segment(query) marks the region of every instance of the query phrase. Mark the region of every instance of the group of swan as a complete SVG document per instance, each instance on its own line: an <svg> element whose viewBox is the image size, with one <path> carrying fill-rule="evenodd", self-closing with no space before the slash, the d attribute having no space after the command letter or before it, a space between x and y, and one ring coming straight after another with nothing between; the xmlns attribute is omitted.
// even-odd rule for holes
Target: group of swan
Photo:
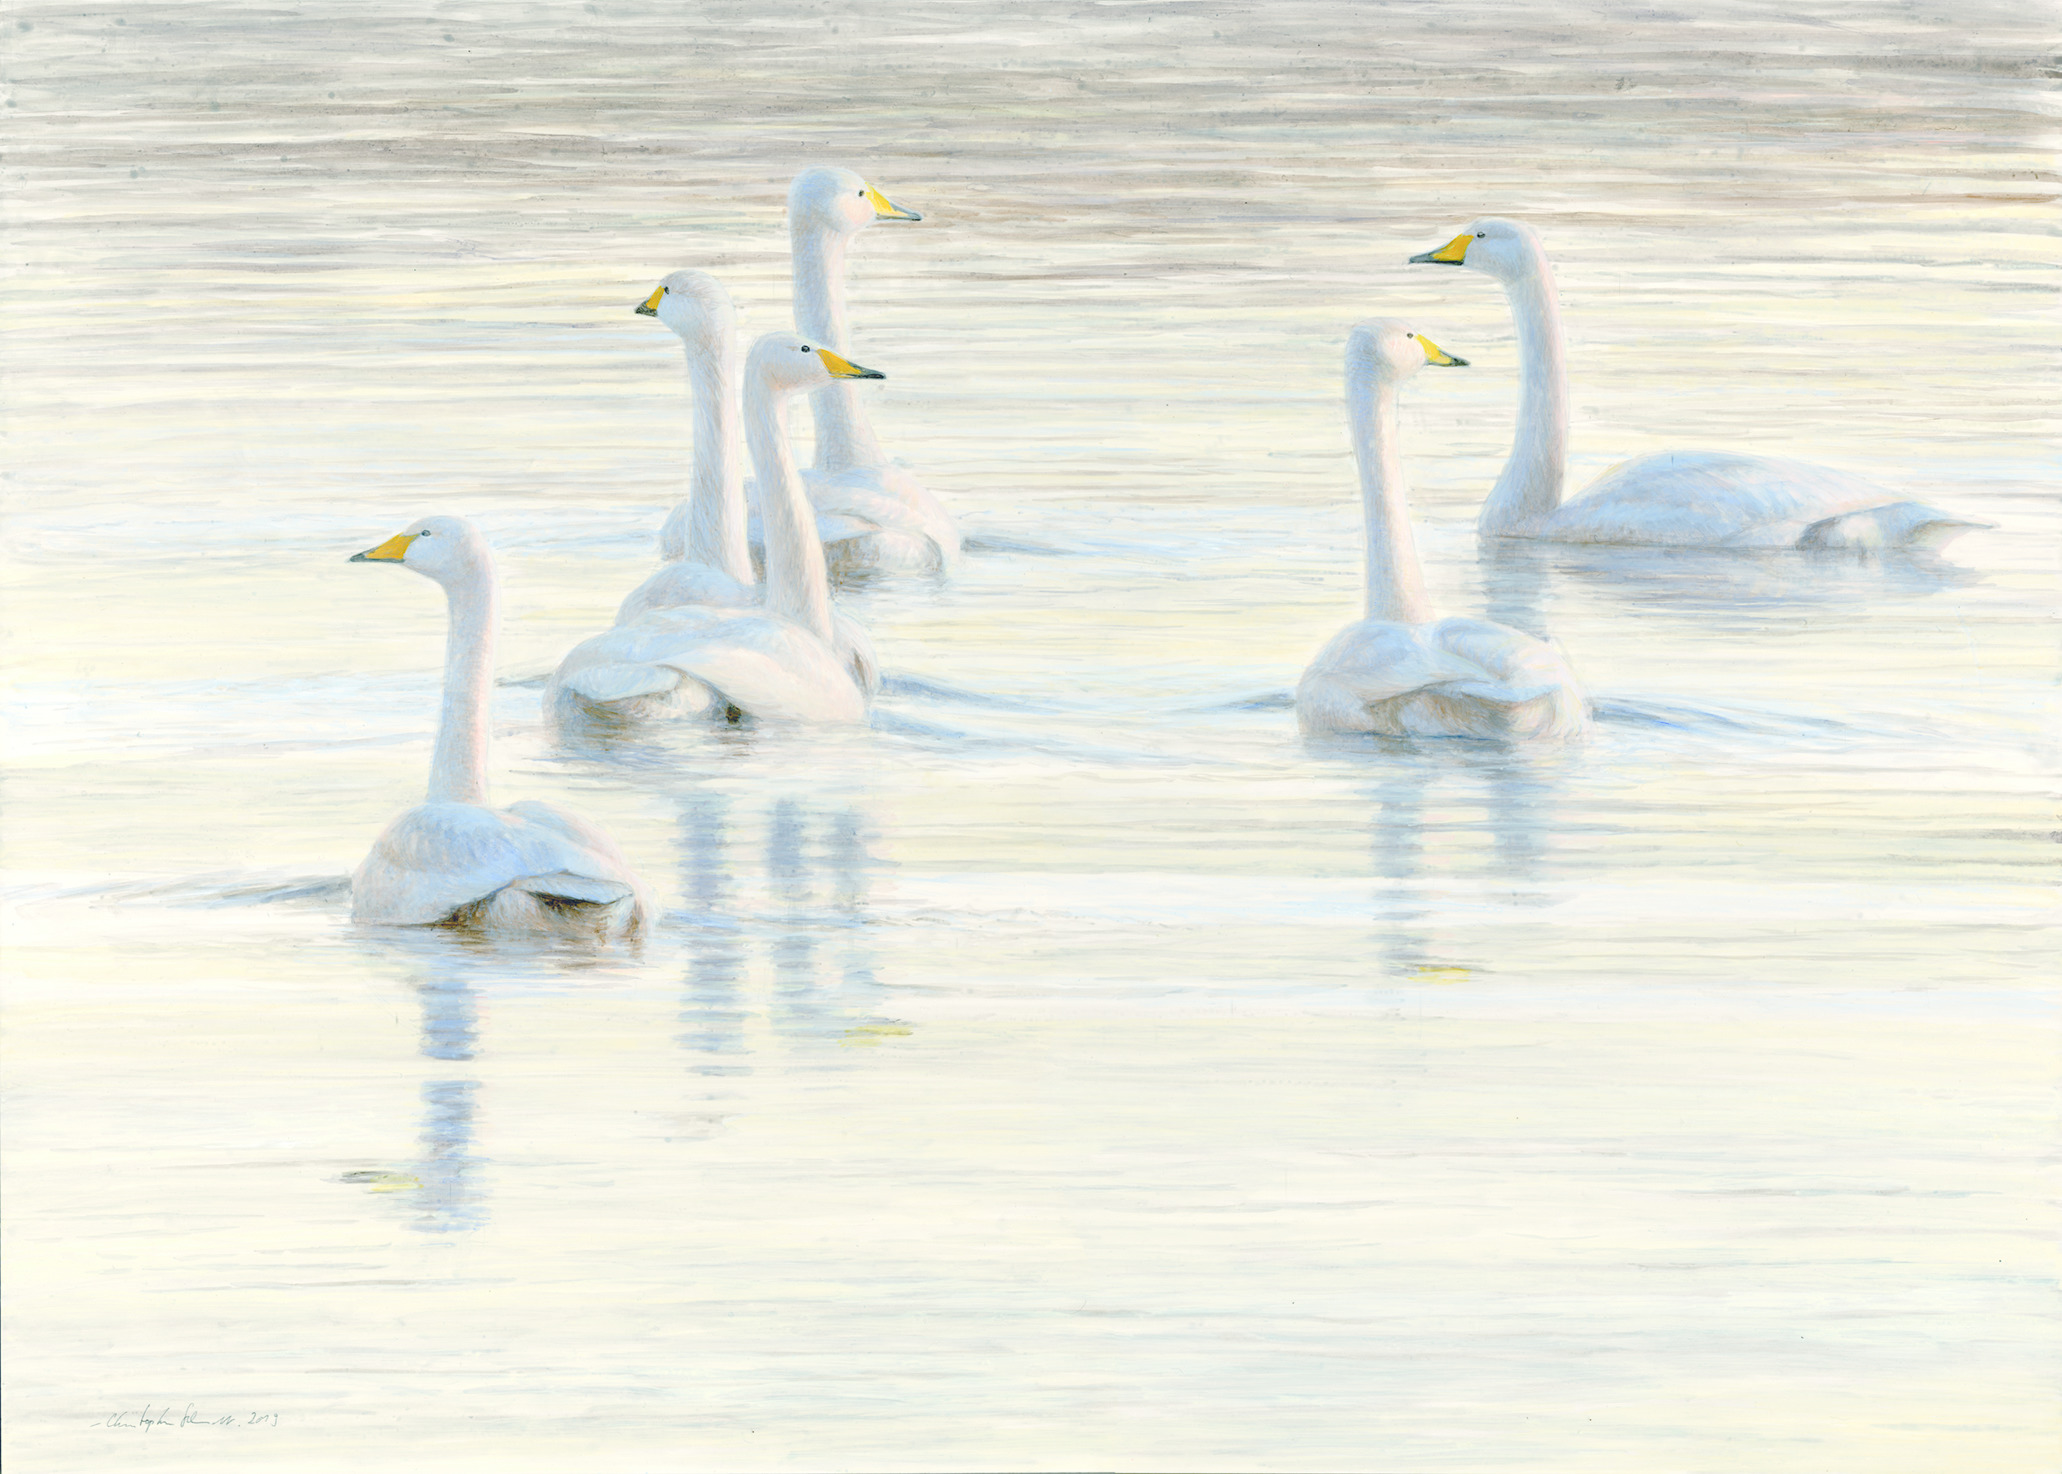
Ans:
<svg viewBox="0 0 2062 1474"><path fill-rule="evenodd" d="M831 604L829 570L950 568L960 547L952 522L906 468L883 458L854 382L885 377L846 358L843 260L849 238L878 219L919 220L849 170L814 168L798 176L789 194L798 329L761 336L739 366L736 312L721 284L701 271L674 271L637 307L683 339L695 418L691 490L661 530L662 567L623 599L615 627L574 647L549 680L546 703L554 712L840 723L861 722L880 675L867 634ZM1485 217L1439 248L1409 259L1479 269L1504 283L1516 320L1523 367L1515 446L1477 524L1485 536L1675 547L1834 548L1934 545L1981 523L1939 512L1838 472L1787 460L1702 452L1653 454L1616 467L1570 504L1561 501L1568 428L1565 358L1552 273L1534 231L1518 222ZM651 900L613 841L588 821L540 802L487 808L485 771L496 605L494 560L483 536L463 518L430 517L352 560L399 563L442 584L450 603L445 686L427 801L392 822L353 876L353 916L391 924L458 923L611 936L646 925ZM1298 721L1306 732L1519 739L1579 737L1590 726L1589 703L1557 646L1491 620L1433 617L1412 533L1398 438L1398 388L1424 366L1466 366L1404 320L1378 317L1353 328L1346 351L1347 414L1364 499L1366 612L1320 651L1296 688ZM785 405L806 390L816 417L816 466L799 471L787 439ZM751 456L765 580L755 577L740 438Z"/></svg>
<svg viewBox="0 0 2062 1474"><path fill-rule="evenodd" d="M1481 536L1575 543L1693 548L1857 550L1936 546L1983 524L1906 500L1847 473L1786 459L1702 451L1655 453L1615 466L1572 502L1562 501L1568 434L1566 358L1553 273L1534 230L1514 220L1479 218L1441 247L1408 259L1480 270L1504 284L1516 324L1521 358L1521 398L1513 449L1477 520ZM1463 366L1401 321L1376 318L1354 329L1346 358L1348 416L1364 498L1367 616L1336 635L1307 669L1296 691L1299 722L1306 732L1518 738L1576 736L1589 726L1587 701L1558 648L1503 624L1466 618L1434 619L1423 589L1397 450L1397 387L1424 365Z"/></svg>

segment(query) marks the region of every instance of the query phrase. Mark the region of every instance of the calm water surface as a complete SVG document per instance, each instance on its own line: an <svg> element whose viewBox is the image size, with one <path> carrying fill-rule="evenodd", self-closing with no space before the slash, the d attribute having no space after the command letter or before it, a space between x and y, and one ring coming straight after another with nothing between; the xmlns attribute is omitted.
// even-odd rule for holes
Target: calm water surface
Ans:
<svg viewBox="0 0 2062 1474"><path fill-rule="evenodd" d="M9 1443L17 1469L1241 1468L1635 1471L2053 1469L2061 1361L2045 1171L2057 1093L2049 917L2055 233L2038 15L2015 6L1796 4L1537 11L1497 4L533 5L18 4L6 40L7 566L12 668ZM854 249L855 343L881 434L959 515L972 547L959 576L846 588L891 677L870 728L854 733L670 730L566 746L539 723L538 681L646 572L687 460L678 343L628 309L675 266L719 271L762 331L785 325L785 181L816 161L848 162L927 216ZM1998 524L1938 556L1863 561L1476 547L1471 520L1509 442L1517 364L1502 293L1484 276L1402 265L1484 211L1530 219L1555 255L1571 337L1576 481L1644 450L1730 446L1828 461ZM494 764L497 797L563 800L603 820L661 893L666 916L641 952L561 953L351 926L343 877L425 776L443 624L435 587L343 559L430 511L474 516L499 547L507 595ZM1286 693L1359 596L1358 515L1338 384L1347 327L1403 312L1474 366L1407 387L1406 449L1434 601L1557 636L1598 699L1595 740L1565 750L1302 741Z"/></svg>

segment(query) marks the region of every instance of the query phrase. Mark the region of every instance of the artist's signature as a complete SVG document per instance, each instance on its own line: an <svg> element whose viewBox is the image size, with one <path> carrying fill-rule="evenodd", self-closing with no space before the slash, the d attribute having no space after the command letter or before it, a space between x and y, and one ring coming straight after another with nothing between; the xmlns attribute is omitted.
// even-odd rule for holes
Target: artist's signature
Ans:
<svg viewBox="0 0 2062 1474"><path fill-rule="evenodd" d="M168 1405L160 1408L147 1404L139 1411L122 1411L93 1422L88 1426L144 1430L196 1427L225 1428L278 1427L279 1413L243 1412L215 1414L201 1412L194 1403L187 1403L182 1410Z"/></svg>

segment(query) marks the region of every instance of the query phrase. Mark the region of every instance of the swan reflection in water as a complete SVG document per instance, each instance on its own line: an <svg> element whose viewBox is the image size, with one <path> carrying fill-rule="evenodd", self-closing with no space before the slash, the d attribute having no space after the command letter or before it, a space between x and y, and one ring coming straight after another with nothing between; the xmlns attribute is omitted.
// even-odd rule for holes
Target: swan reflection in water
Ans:
<svg viewBox="0 0 2062 1474"><path fill-rule="evenodd" d="M858 810L843 806L812 807L784 798L766 811L760 836L738 835L727 798L701 791L684 799L680 831L688 958L679 1038L697 1074L748 1074L748 1032L754 1012L746 997L749 942L760 942L772 976L765 1020L776 1037L793 1040L844 1038L882 1025L869 1017L881 994L872 951L864 937L872 862L865 823ZM759 868L766 888L758 907L740 893L740 878Z"/></svg>
<svg viewBox="0 0 2062 1474"><path fill-rule="evenodd" d="M1380 974L1406 982L1455 983L1495 965L1479 959L1511 954L1506 927L1484 927L1484 910L1549 905L1554 898L1543 882L1551 847L1558 771L1568 756L1473 742L1413 743L1391 739L1375 744L1386 771L1370 788L1370 869L1382 886L1377 894L1378 928L1372 942ZM1490 840L1487 853L1426 857L1485 829ZM1475 947L1461 951L1463 937Z"/></svg>
<svg viewBox="0 0 2062 1474"><path fill-rule="evenodd" d="M1553 582L1631 606L1637 612L1750 622L1758 632L1770 610L1833 609L1887 599L1913 599L1982 582L1985 575L1924 550L1875 553L1656 548L1546 544L1504 539L1483 540L1479 559L1487 618L1542 637Z"/></svg>
<svg viewBox="0 0 2062 1474"><path fill-rule="evenodd" d="M419 1087L420 1113L416 1159L388 1169L345 1173L344 1181L366 1184L373 1192L393 1193L413 1214L412 1227L427 1233L455 1233L479 1228L487 1219L487 1196L481 1170L487 1161L476 1149L476 1122L482 1084L471 1067L480 1050L480 1000L483 990L503 983L554 979L610 963L608 951L576 940L547 945L498 940L448 928L373 928L376 948L405 956L421 1008L418 1053L433 1064Z"/></svg>

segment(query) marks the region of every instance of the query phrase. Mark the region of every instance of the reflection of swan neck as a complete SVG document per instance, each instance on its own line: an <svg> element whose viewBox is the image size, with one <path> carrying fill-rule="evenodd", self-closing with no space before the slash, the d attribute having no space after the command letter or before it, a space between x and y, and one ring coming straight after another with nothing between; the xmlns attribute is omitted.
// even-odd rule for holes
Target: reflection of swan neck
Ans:
<svg viewBox="0 0 2062 1474"><path fill-rule="evenodd" d="M851 234L797 221L791 225L794 313L797 330L806 338L842 354L848 351L845 285L846 253ZM811 400L816 428L815 467L827 472L880 464L884 457L852 383L840 381L813 390Z"/></svg>
<svg viewBox="0 0 2062 1474"><path fill-rule="evenodd" d="M684 552L688 560L716 568L747 587L755 581L747 545L741 416L737 394L738 350L735 332L726 332L715 352L687 345L687 372L694 409L693 464L690 486L690 515Z"/></svg>
<svg viewBox="0 0 2062 1474"><path fill-rule="evenodd" d="M489 737L489 707L497 609L495 575L489 563L472 576L446 584L449 613L446 664L441 712L431 769L428 798L432 802L453 802L483 805L487 799L486 760Z"/></svg>
<svg viewBox="0 0 2062 1474"><path fill-rule="evenodd" d="M1432 617L1412 532L1397 439L1397 384L1392 380L1378 381L1366 364L1348 370L1348 415L1363 494L1366 547L1366 618L1414 624L1428 623Z"/></svg>
<svg viewBox="0 0 2062 1474"><path fill-rule="evenodd" d="M1559 314L1556 283L1550 263L1535 244L1526 271L1504 282L1516 329L1521 373L1521 397L1512 454L1483 508L1477 525L1484 533L1522 533L1561 506L1568 440L1567 386L1564 343Z"/></svg>
<svg viewBox="0 0 2062 1474"><path fill-rule="evenodd" d="M765 609L771 614L806 627L827 642L832 639L827 573L813 513L794 463L783 424L786 401L756 374L749 376L746 428L759 489L765 559Z"/></svg>

